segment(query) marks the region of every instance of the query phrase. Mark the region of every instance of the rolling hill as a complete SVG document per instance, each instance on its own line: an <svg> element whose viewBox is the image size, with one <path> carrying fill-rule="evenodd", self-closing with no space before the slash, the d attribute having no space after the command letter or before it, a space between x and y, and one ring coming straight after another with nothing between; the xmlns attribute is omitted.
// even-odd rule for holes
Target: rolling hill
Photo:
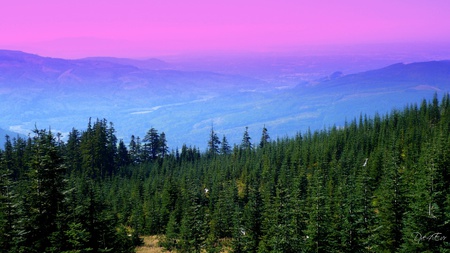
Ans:
<svg viewBox="0 0 450 253"><path fill-rule="evenodd" d="M25 134L35 127L48 128L65 133L69 132L72 128L85 129L89 118L105 118L114 123L118 137L127 142L132 134L143 137L148 129L152 127L165 132L170 149L180 147L184 143L205 149L211 124L221 138L225 134L231 143L239 143L247 125L253 142L258 142L262 128L265 124L271 137L290 135L306 131L309 127L313 130L336 125L343 125L342 119L351 120L363 113L370 115L376 112L385 113L393 108L431 98L434 93L441 94L450 91L450 61L421 62L408 64L399 63L379 69L346 75L338 72L329 76L307 81L298 81L296 86L284 86L284 80L261 78L262 75L222 73L201 70L186 70L171 63L154 59L147 61L98 57L75 60L56 59L15 51L0 50L0 105L1 110L0 125L4 128ZM296 74L316 76L317 71L306 70ZM276 74L286 66L277 62Z"/></svg>

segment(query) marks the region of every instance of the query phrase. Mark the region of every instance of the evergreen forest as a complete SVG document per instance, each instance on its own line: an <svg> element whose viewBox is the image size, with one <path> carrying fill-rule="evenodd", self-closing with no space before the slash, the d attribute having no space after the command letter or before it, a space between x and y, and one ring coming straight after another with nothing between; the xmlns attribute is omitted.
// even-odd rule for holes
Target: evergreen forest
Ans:
<svg viewBox="0 0 450 253"><path fill-rule="evenodd" d="M86 130L73 129L67 137L48 129L36 129L28 138L8 137L0 153L0 252L62 252L67 253L96 252L134 252L136 246L140 244L142 235L161 235L161 245L168 250L181 252L450 252L450 95L440 98L436 95L430 100L396 109L385 115L362 115L343 126L314 131L309 130L290 137L270 139L270 129L262 126L261 136L250 136L247 128L243 129L242 143L229 144L225 136L219 136L213 126L205 135L206 151L187 145L180 147L168 147L165 133L151 127L141 138L133 135L129 144L116 138L114 124L105 119L89 120Z"/></svg>

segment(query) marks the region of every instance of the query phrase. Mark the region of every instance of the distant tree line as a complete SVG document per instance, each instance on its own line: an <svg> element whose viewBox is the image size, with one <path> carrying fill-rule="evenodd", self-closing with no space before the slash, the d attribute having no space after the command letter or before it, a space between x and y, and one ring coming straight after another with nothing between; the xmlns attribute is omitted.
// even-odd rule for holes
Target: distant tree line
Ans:
<svg viewBox="0 0 450 253"><path fill-rule="evenodd" d="M73 129L64 143L49 130L37 130L27 139L8 137L0 156L0 248L5 252L132 252L140 242L139 235L162 235L161 245L167 249L182 252L220 252L226 250L232 252L450 252L450 96L445 94L440 102L435 94L432 100L408 106L385 115L361 116L343 126L298 134L294 137L270 139L268 129L264 126L258 143L253 143L246 127L241 143L231 146L225 136L218 137L213 125L208 135L206 152L186 145L178 149L169 151L165 134L151 127L142 140L132 135L128 146L116 138L113 124L104 120L90 121L85 131Z"/></svg>

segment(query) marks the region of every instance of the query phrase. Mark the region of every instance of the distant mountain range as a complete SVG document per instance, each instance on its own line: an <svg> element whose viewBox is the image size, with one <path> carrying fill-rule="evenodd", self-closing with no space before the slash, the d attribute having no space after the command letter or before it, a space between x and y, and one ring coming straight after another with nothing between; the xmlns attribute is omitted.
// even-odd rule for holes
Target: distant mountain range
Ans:
<svg viewBox="0 0 450 253"><path fill-rule="evenodd" d="M167 62L158 59L140 60L99 57L71 60L51 58L16 51L0 50L0 127L25 134L36 126L66 133L73 127L84 131L89 118L105 118L115 124L117 136L127 142L132 134L143 137L148 129L153 127L166 133L170 148L180 147L184 143L205 149L209 131L212 124L220 137L225 134L231 143L239 143L247 125L253 141L258 142L262 127L267 126L271 137L291 135L311 129L320 129L334 125L343 125L345 120L351 120L362 112L372 116L375 112L384 113L393 108L431 98L434 93L442 94L450 91L450 61L419 62L407 64L399 63L384 68L346 75L337 71L343 69L338 66L325 66L329 74L318 76L318 68L296 68L287 75L284 71L293 63L277 62L273 69L267 68L264 74L241 70L231 71L239 65L225 67L222 73L201 69L189 69L187 64ZM192 66L200 66L205 63L192 62ZM215 65L214 70L221 70Z"/></svg>
<svg viewBox="0 0 450 253"><path fill-rule="evenodd" d="M155 58L139 60L135 59L120 58L110 57L87 57L89 58L85 58L82 60L101 62L108 62L123 65L128 65L137 67L141 69L161 70L162 69L172 69L174 66L171 64L166 62L159 59L155 59Z"/></svg>
<svg viewBox="0 0 450 253"><path fill-rule="evenodd" d="M432 61L430 62L419 62L407 64L401 63L394 64L383 68L344 76L340 76L327 81L328 86L352 85L356 87L365 89L374 87L376 81L382 81L385 83L389 83L390 87L395 86L401 87L408 83L412 83L430 86L439 86L447 82L450 78L450 74L449 70L450 66L450 61Z"/></svg>

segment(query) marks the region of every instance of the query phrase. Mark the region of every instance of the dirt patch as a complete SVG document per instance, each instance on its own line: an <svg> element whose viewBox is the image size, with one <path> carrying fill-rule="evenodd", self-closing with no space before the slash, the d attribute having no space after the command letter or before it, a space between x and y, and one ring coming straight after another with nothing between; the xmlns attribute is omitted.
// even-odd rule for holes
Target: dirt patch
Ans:
<svg viewBox="0 0 450 253"><path fill-rule="evenodd" d="M164 252L169 253L173 251L168 251L158 245L159 241L159 237L157 236L145 236L143 237L144 243L145 244L136 248L136 253L160 253Z"/></svg>

